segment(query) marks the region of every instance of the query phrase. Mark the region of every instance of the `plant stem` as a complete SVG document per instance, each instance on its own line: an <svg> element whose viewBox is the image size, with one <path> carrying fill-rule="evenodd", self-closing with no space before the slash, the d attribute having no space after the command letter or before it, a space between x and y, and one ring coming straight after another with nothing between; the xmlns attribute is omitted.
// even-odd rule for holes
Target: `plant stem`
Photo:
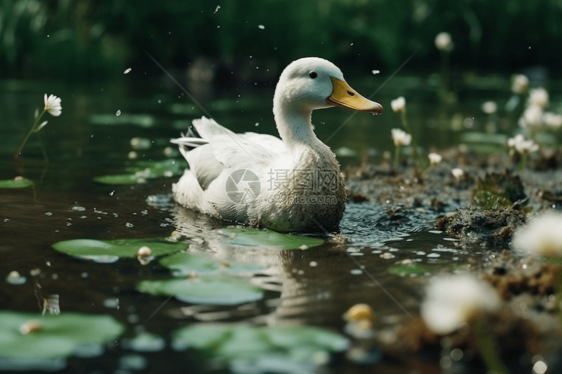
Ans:
<svg viewBox="0 0 562 374"><path fill-rule="evenodd" d="M42 153L46 163L49 163L49 160L46 153L45 147L44 147L41 135L38 133L39 142Z"/></svg>
<svg viewBox="0 0 562 374"><path fill-rule="evenodd" d="M395 168L398 168L399 163L400 147L401 146L396 146L395 148L394 163L393 163Z"/></svg>
<svg viewBox="0 0 562 374"><path fill-rule="evenodd" d="M419 157L417 144L415 139L409 126L405 110L404 109L401 113L401 118L403 127L406 129L407 133L409 133L412 139L412 143L414 152L414 163L417 167L418 165Z"/></svg>
<svg viewBox="0 0 562 374"><path fill-rule="evenodd" d="M33 132L39 122L39 121L43 115L46 111L44 109L43 112L39 115L35 121L35 122L30 130L24 139L22 143L16 152L14 156L14 159L18 159L24 147L30 136Z"/></svg>
<svg viewBox="0 0 562 374"><path fill-rule="evenodd" d="M489 371L493 371L498 374L508 374L509 371L502 362L499 356L492 340L489 335L482 327L479 320L476 319L471 322L474 331L479 352L485 364Z"/></svg>
<svg viewBox="0 0 562 374"><path fill-rule="evenodd" d="M518 169L519 169L519 171L525 170L527 167L527 162L528 154L527 152L523 152L521 155L520 161Z"/></svg>

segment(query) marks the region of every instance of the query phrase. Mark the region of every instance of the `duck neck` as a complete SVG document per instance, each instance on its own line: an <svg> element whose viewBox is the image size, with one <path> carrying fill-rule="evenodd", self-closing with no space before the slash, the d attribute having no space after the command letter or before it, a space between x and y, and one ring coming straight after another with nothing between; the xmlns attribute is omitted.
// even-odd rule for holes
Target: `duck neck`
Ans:
<svg viewBox="0 0 562 374"><path fill-rule="evenodd" d="M310 148L320 143L313 130L311 120L312 110L300 107L294 103L288 102L283 102L277 96L274 101L274 116L278 131L282 140L283 140L289 151L293 154L304 148Z"/></svg>

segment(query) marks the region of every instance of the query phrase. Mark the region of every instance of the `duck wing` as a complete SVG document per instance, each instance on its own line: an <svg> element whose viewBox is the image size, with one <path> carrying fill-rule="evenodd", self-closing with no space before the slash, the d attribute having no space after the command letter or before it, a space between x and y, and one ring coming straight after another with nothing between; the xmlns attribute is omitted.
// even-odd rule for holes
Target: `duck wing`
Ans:
<svg viewBox="0 0 562 374"><path fill-rule="evenodd" d="M213 181L226 169L236 170L241 169L251 169L271 167L279 158L287 156L288 152L282 140L273 136L253 133L237 134L223 127L213 120L203 117L193 121L194 129L190 129L187 135L177 139L173 139L172 143L178 144L181 152L188 162L191 170L194 174L202 189L206 190Z"/></svg>

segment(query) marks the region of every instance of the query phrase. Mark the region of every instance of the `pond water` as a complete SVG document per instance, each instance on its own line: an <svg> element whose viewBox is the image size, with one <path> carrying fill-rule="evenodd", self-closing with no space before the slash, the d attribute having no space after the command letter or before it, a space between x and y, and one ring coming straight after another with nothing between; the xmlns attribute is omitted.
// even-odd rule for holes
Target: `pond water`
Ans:
<svg viewBox="0 0 562 374"><path fill-rule="evenodd" d="M177 151L168 149L170 141L203 113L175 86L120 75L115 81L83 85L6 81L0 82L0 181L22 175L34 182L32 188L0 189L0 278L0 311L40 313L44 297L59 295L61 317L70 312L92 315L109 315L123 327L123 332L102 342L84 342L66 358L0 359L0 370L64 370L97 373L106 372L174 372L179 367L190 368L190 372L231 370L241 372L313 372L327 360L318 352L337 352L324 370L336 372L354 367L341 353L352 339L344 333L343 313L356 303L370 303L381 326L405 322L418 310L421 290L429 272L466 263L469 254L440 233L432 230L427 211L422 217L411 216L399 227L389 222L384 207L366 203L348 203L339 234L321 238L325 243L306 249L283 250L270 245L240 244L225 237L229 225L177 206L170 198L171 186L185 165ZM435 79L423 76L399 76L389 82L374 98L387 109L381 117L357 114L333 136L334 132L353 113L338 109L316 111L313 118L318 136L336 151L343 166L357 164L366 151L376 160L393 149L389 129L400 126L399 117L390 111L390 100L407 93L411 126L421 146L441 148L462 142L464 133L482 131L486 119L479 106L488 99L508 100L509 81L491 77L471 77L471 90L459 90L460 103L452 110L439 106L435 92ZM181 294L181 287L194 288L196 296L167 297L165 291L145 291L159 284L141 282L173 279L173 271L160 263L163 255L144 265L131 255L127 258L96 257L92 260L72 256L54 249L53 244L74 239L108 240L170 237L174 230L181 235L174 250L205 254L216 269L208 275L188 278L193 266L176 278L183 280L172 295ZM255 331L229 332L210 346L182 342L180 329L188 327L232 326L242 323L251 326L283 327L288 332L291 326L315 326L338 334L340 347L319 345L312 350L303 345L304 359L280 343L266 351L254 347ZM276 134L271 107L274 86L213 93L202 105L222 124L237 132L251 131ZM49 118L49 125L40 133L50 162L44 162L37 135L32 136L22 155L23 162L15 164L12 155L32 124L34 108L41 108L44 92L62 97L63 115ZM100 183L94 179L108 175L143 173L147 167L157 174L140 184L120 185ZM349 84L368 97L386 77L349 79ZM398 262L404 259L420 266L416 274L401 276ZM25 283L17 285L3 281L14 270L26 278ZM382 363L380 367L400 372L411 364ZM235 353L223 346L228 343L235 346L237 333L245 337ZM440 372L437 361L423 372ZM200 342L213 333L202 330ZM198 287L209 291L202 296L196 293ZM461 126L450 126L454 115ZM102 344L103 349L93 349L91 344ZM131 138L141 138L133 148Z"/></svg>

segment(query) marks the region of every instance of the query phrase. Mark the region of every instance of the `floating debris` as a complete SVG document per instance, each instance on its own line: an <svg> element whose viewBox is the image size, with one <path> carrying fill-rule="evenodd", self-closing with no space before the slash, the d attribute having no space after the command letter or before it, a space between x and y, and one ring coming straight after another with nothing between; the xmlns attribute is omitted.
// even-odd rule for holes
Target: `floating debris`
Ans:
<svg viewBox="0 0 562 374"><path fill-rule="evenodd" d="M265 30L265 26L263 25L258 25L258 28L263 30L264 28Z"/></svg>
<svg viewBox="0 0 562 374"><path fill-rule="evenodd" d="M118 118L121 114L121 111L119 110L117 110L116 115Z"/></svg>
<svg viewBox="0 0 562 374"><path fill-rule="evenodd" d="M374 313L372 309L368 304L361 303L353 306L347 310L343 317L347 321L358 321L363 319L367 319L371 320L374 316Z"/></svg>
<svg viewBox="0 0 562 374"><path fill-rule="evenodd" d="M14 285L20 285L25 283L26 281L26 277L20 275L20 273L16 271L11 271L6 278L6 281L11 284Z"/></svg>
<svg viewBox="0 0 562 374"><path fill-rule="evenodd" d="M137 257L147 257L152 255L152 252L149 247L145 246L142 246L137 252Z"/></svg>
<svg viewBox="0 0 562 374"><path fill-rule="evenodd" d="M372 74L376 75L380 73L380 71L378 70L372 70Z"/></svg>
<svg viewBox="0 0 562 374"><path fill-rule="evenodd" d="M41 325L38 321L29 321L20 326L20 330L21 334L26 335L33 333L36 333L42 331L43 329Z"/></svg>
<svg viewBox="0 0 562 374"><path fill-rule="evenodd" d="M132 68L127 68L124 72L124 74L127 74L131 72L132 70Z"/></svg>

